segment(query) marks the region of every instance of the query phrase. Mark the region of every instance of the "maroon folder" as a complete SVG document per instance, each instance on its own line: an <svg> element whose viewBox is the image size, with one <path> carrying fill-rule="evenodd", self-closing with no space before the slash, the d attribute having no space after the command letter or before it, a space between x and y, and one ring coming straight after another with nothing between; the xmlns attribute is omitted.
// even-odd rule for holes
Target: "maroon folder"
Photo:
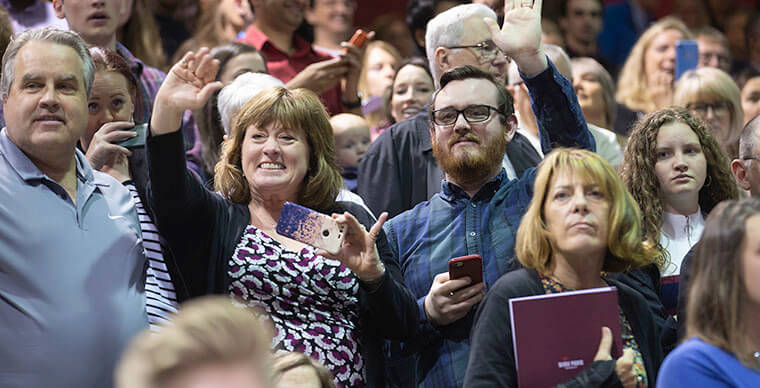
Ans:
<svg viewBox="0 0 760 388"><path fill-rule="evenodd" d="M610 327L613 336L612 357L619 358L622 354L622 341L617 292L616 287L604 287L584 290L532 296L510 299L512 335L520 388L537 388L550 387L569 380L592 363L601 339L601 326Z"/></svg>

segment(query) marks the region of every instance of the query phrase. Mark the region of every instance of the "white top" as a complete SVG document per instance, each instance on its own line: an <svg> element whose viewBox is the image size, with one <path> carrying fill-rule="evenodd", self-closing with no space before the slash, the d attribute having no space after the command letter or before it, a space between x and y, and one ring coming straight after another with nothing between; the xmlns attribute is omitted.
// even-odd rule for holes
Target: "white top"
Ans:
<svg viewBox="0 0 760 388"><path fill-rule="evenodd" d="M619 166L623 161L623 151L621 146L618 141L615 133L607 129L588 123L588 128L594 138L596 145L596 153L603 157L606 160L614 167Z"/></svg>
<svg viewBox="0 0 760 388"><path fill-rule="evenodd" d="M692 247L699 240L704 229L704 224L705 220L699 208L696 213L685 216L678 214L663 212L663 225L661 231L660 243L669 253L669 262L662 271L662 276L680 275L681 264L684 257Z"/></svg>

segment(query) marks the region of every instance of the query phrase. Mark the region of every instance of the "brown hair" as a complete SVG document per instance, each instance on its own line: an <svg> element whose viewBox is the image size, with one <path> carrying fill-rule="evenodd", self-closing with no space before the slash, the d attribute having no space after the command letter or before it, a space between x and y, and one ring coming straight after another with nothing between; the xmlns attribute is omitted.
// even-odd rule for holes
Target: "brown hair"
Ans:
<svg viewBox="0 0 760 388"><path fill-rule="evenodd" d="M138 58L144 63L150 66L165 70L167 66L167 61L158 27L155 21L153 13L146 4L145 0L134 0L130 17L123 26L117 30L117 40L124 45Z"/></svg>
<svg viewBox="0 0 760 388"><path fill-rule="evenodd" d="M332 130L327 113L319 98L311 91L304 89L289 90L281 87L274 87L261 92L255 99L249 100L241 109L235 118L229 139L223 144L221 157L215 168L215 189L231 202L248 204L251 199L250 186L243 173L241 161L241 150L247 128L252 126L265 127L271 124L277 124L286 128L303 131L307 140L309 151L309 168L299 193L298 204L323 212L329 211L334 205L336 196L343 183L334 154L334 143Z"/></svg>
<svg viewBox="0 0 760 388"><path fill-rule="evenodd" d="M302 366L306 366L312 368L316 374L319 380L321 388L337 388L330 371L317 361L310 357L304 354L296 352L289 352L275 355L273 363L273 370L274 380L276 381L284 374L291 370Z"/></svg>
<svg viewBox="0 0 760 388"><path fill-rule="evenodd" d="M614 168L598 154L586 150L563 148L559 148L552 151L540 164L534 184L534 193L528 209L519 226L516 239L516 252L518 260L525 266L543 273L549 273L555 265L552 261L552 237L547 229L543 208L555 176L564 172L577 174L585 181L598 183L605 199L609 201L610 209L608 217L609 232L607 239L608 252L602 270L613 272L621 272L649 264L658 253L653 242L643 239L641 229L641 214L638 206L623 184Z"/></svg>
<svg viewBox="0 0 760 388"><path fill-rule="evenodd" d="M692 262L686 325L687 337L695 336L734 355L745 366L760 372L760 365L754 355L753 341L746 340L751 328L747 326L743 317L742 308L748 294L743 271L742 249L744 245L744 238L747 233L746 225L748 218L760 214L760 199L750 197L735 201L726 201L718 205L707 218L704 231L700 240L695 247L695 254Z"/></svg>
<svg viewBox="0 0 760 388"><path fill-rule="evenodd" d="M113 51L97 47L93 47L89 49L93 62L95 73L102 72L114 72L120 74L125 77L129 90L135 110L132 117L139 118L143 117L145 110L141 91L138 85L137 80L125 60L117 53Z"/></svg>
<svg viewBox="0 0 760 388"><path fill-rule="evenodd" d="M645 236L648 240L656 242L663 255L657 261L661 267L665 264L667 252L660 246L659 242L663 216L663 207L658 179L655 173L657 138L661 126L673 122L680 122L689 126L698 137L706 162L706 173L709 184L704 184L699 193L699 205L703 213L709 213L720 201L737 198L738 192L733 176L729 169L729 162L703 121L683 108L671 107L651 113L640 120L633 127L625 149L621 175L624 183L642 210L642 224Z"/></svg>
<svg viewBox="0 0 760 388"><path fill-rule="evenodd" d="M189 370L204 365L239 365L250 368L265 382L269 383L271 375L271 352L272 328L262 323L258 313L248 308L236 306L228 296L204 296L183 304L171 323L164 326L159 332L154 333L147 329L137 336L125 352L118 366L115 375L117 388L151 388L161 386L168 380L176 377Z"/></svg>

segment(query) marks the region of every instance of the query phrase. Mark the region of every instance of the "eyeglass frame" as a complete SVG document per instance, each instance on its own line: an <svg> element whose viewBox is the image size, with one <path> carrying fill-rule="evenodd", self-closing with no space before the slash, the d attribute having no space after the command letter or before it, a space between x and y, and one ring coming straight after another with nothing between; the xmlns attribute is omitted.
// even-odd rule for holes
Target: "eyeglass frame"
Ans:
<svg viewBox="0 0 760 388"><path fill-rule="evenodd" d="M434 110L430 112L430 117L432 122L436 125L440 127L450 127L456 124L458 120L460 115L463 117L468 124L477 124L484 123L490 120L493 116L492 111L494 111L499 115L506 115L500 109L489 105L483 104L471 104L460 110L450 106L439 109ZM473 107L483 107L488 108L488 115L485 119L478 121L472 121L468 119L464 112ZM449 109L454 110L457 114L453 122L448 124L444 124L440 123L436 120L435 113L441 111Z"/></svg>
<svg viewBox="0 0 760 388"><path fill-rule="evenodd" d="M486 40L472 45L445 46L450 49L477 49L481 50L481 54L477 56L482 60L480 61L484 62L491 61L497 58L498 55L497 52L501 54L508 63L512 60L491 40ZM492 46L494 49L488 49L487 45L488 46ZM492 54L485 55L486 52L490 53Z"/></svg>
<svg viewBox="0 0 760 388"><path fill-rule="evenodd" d="M746 156L741 158L741 159L746 161L749 160L760 160L760 155L756 155L752 156Z"/></svg>
<svg viewBox="0 0 760 388"><path fill-rule="evenodd" d="M703 105L705 107L704 114L707 114L711 109L714 115L719 116L718 109L717 111L716 106L722 106L725 111L721 114L730 114L731 112L732 105L729 101L725 100L721 100L714 103L709 103L695 102L686 104L686 109L697 112L700 110L692 107L697 104Z"/></svg>

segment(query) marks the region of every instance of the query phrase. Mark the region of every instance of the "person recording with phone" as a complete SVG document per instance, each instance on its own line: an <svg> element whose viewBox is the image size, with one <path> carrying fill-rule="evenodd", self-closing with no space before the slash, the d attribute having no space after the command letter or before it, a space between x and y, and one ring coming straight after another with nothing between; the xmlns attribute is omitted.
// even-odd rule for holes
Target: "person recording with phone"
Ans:
<svg viewBox="0 0 760 388"><path fill-rule="evenodd" d="M652 240L642 240L640 210L613 168L599 155L585 150L571 149L556 149L540 164L535 180L535 193L518 229L515 248L517 257L524 268L504 274L491 288L478 308L470 337L471 351L463 387L517 387L517 364L514 352L509 303L512 298L612 286L617 286L623 355L615 361L611 356L612 335L609 328L601 328L602 337L593 362L562 387L641 387L654 386L658 368L664 356L653 317L643 296L637 291L607 276L607 272L622 272L649 264L658 253Z"/></svg>
<svg viewBox="0 0 760 388"><path fill-rule="evenodd" d="M135 124L133 117L140 117L144 108L137 81L124 59L114 51L93 47L90 51L95 69L94 81L88 100L88 118L87 127L80 139L80 144L93 168L110 175L129 189L138 211L144 244L149 263L146 280L146 309L151 327L167 321L172 313L176 313L178 303L188 298L181 282L174 282L176 275L173 255L166 247L153 221L156 217L147 205L146 191L148 184L147 159L144 146L146 133L145 124Z"/></svg>
<svg viewBox="0 0 760 388"><path fill-rule="evenodd" d="M335 201L343 182L334 156L333 136L327 113L316 95L305 89L268 88L247 102L237 114L215 170L215 192L208 190L185 169L182 135L179 131L183 111L200 108L221 85L215 78L218 66L205 48L196 53L189 53L173 67L158 94L150 127L151 135L147 144L151 182L150 203L157 212L157 221L178 261L179 271L192 297L212 293L229 295L264 311L276 328L272 345L276 352L300 351L315 358L333 373L338 387L384 387L384 360L381 352L383 339L405 339L414 334L418 320L416 301L403 283L400 270L389 249L382 227L387 215L383 213L375 223L372 216L358 205ZM330 215L343 229L343 243L334 255L278 233L276 227L286 201Z"/></svg>

